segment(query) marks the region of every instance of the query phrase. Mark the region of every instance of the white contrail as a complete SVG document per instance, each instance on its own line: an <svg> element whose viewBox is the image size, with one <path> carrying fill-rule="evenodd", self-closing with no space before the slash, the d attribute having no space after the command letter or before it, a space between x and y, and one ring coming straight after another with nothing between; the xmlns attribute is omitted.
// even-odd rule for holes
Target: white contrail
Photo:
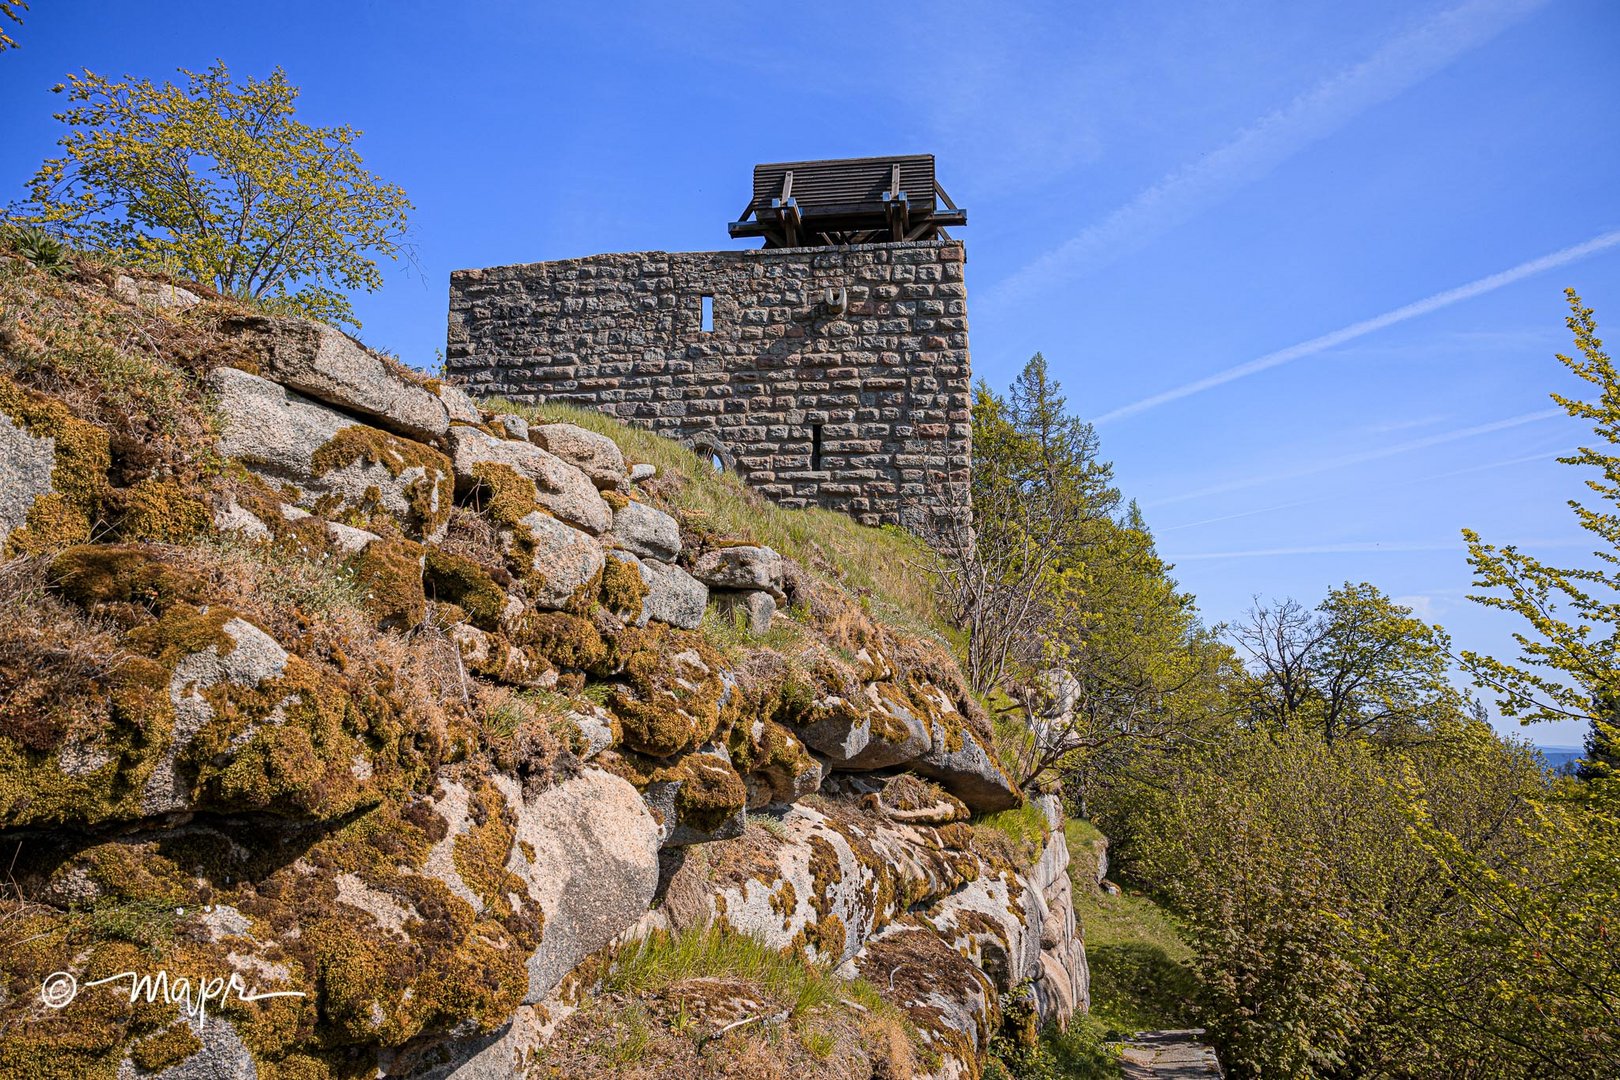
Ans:
<svg viewBox="0 0 1620 1080"><path fill-rule="evenodd" d="M1620 229L1599 235L1590 240L1520 264L1509 269L1434 295L1374 317L1265 355L1256 359L1115 409L1095 419L1092 423L1099 425L1136 415L1162 405L1326 350L1376 331L1482 295L1529 277L1620 245Z"/></svg>
<svg viewBox="0 0 1620 1080"><path fill-rule="evenodd" d="M1221 483L1145 504L1148 509L1267 484L1293 480L1333 470L1512 428L1566 414L1564 409L1554 407L1401 443L1328 459L1309 466L1260 476L1251 476Z"/></svg>
<svg viewBox="0 0 1620 1080"><path fill-rule="evenodd" d="M1334 493L1231 513L1172 526L1153 532L1156 537L1183 530L1330 501L1343 499L1342 493ZM1387 486L1396 488L1553 458L1576 452L1571 448L1553 450L1481 464L1397 482Z"/></svg>
<svg viewBox="0 0 1620 1080"><path fill-rule="evenodd" d="M1191 561L1356 553L1408 553L1461 550L1465 546L1459 537L1455 540L1431 542L1351 542L1345 543L1228 551L1200 552L1164 556L1166 561L1175 564ZM1570 548L1589 546L1592 541L1580 539L1532 539L1516 542L1515 546L1525 549Z"/></svg>
<svg viewBox="0 0 1620 1080"><path fill-rule="evenodd" d="M981 301L991 304L1050 283L1056 277L1099 267L1195 216L1204 209L1263 176L1297 152L1332 133L1369 108L1392 99L1545 4L1548 0L1471 0L1438 15L1381 46L1372 56L1323 80L1285 106L1261 117L1224 145L1173 172L1070 240L1036 259L995 286Z"/></svg>

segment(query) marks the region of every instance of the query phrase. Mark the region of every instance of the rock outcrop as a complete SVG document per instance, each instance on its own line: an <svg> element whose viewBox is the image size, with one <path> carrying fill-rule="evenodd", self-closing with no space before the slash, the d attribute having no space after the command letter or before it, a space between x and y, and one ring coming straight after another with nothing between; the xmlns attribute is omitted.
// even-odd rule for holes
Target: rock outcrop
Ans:
<svg viewBox="0 0 1620 1080"><path fill-rule="evenodd" d="M30 284L64 317L90 309L102 323L149 326L140 355L172 415L68 407L60 398L0 375L0 700L0 838L25 837L14 869L23 904L0 922L0 1028L0 1074L37 1075L45 1063L81 1075L351 1075L364 1064L393 1076L504 1076L569 1038L615 947L656 931L745 935L785 955L869 980L919 1041L883 1051L888 1076L977 1076L1006 999L1022 995L1054 1022L1085 1006L1086 986L1056 800L1040 796L1046 838L1038 846L1007 839L987 815L1035 813L999 765L990 723L940 641L884 622L827 575L682 510L680 478L630 460L610 436L576 424L484 411L458 390L411 374L335 330L124 277ZM80 982L148 964L288 995L224 1005L206 1021L93 994L58 1012L37 1006L41 980L65 970ZM853 1011L839 1038L871 1055L885 1037ZM57 373L81 402L103 399Z"/></svg>

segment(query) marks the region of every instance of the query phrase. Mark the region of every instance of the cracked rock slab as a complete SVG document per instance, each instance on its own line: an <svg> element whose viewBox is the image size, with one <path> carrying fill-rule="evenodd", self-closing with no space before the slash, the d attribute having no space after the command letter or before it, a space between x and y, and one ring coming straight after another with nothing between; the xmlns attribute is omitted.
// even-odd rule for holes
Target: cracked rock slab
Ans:
<svg viewBox="0 0 1620 1080"><path fill-rule="evenodd" d="M265 372L280 383L327 404L370 418L379 427L417 440L433 442L443 440L450 426L449 408L438 394L392 370L384 360L341 331L306 319L263 316L252 316L234 319L226 325L258 337Z"/></svg>

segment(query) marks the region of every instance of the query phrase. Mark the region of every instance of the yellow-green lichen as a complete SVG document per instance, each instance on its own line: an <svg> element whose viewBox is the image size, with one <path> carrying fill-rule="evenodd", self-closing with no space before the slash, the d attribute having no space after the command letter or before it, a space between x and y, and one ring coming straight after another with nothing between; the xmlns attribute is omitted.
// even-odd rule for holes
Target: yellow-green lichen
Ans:
<svg viewBox="0 0 1620 1080"><path fill-rule="evenodd" d="M131 1048L130 1058L136 1066L150 1072L157 1072L179 1063L202 1048L202 1042L186 1022L182 1021L170 1025L158 1033L140 1041Z"/></svg>
<svg viewBox="0 0 1620 1080"><path fill-rule="evenodd" d="M89 612L109 615L128 625L148 615L161 613L177 602L203 604L207 587L196 575L166 563L160 549L136 545L81 545L68 548L52 561L49 579L54 591Z"/></svg>
<svg viewBox="0 0 1620 1080"><path fill-rule="evenodd" d="M639 620L643 610L643 603L650 590L636 565L630 562L610 557L605 561L601 576L599 596L601 604L624 622L633 623Z"/></svg>
<svg viewBox="0 0 1620 1080"><path fill-rule="evenodd" d="M520 527L523 518L541 508L536 500L536 490L533 482L508 465L487 461L474 464L472 471L477 483L474 494L476 502L484 514L497 524L524 532Z"/></svg>
<svg viewBox="0 0 1620 1080"><path fill-rule="evenodd" d="M688 754L666 778L679 783L673 802L678 819L683 824L704 832L715 832L731 818L742 812L746 804L746 790L740 777L724 760L708 754Z"/></svg>
<svg viewBox="0 0 1620 1080"><path fill-rule="evenodd" d="M189 542L208 531L212 524L211 509L197 495L173 479L148 479L130 488L112 492L120 514L117 527L118 534L126 540L141 540L178 544Z"/></svg>
<svg viewBox="0 0 1620 1080"><path fill-rule="evenodd" d="M111 463L108 434L95 425L75 417L64 403L21 387L0 376L0 413L33 438L48 438L54 441L54 461L51 478L53 490L38 497L26 513L23 525L8 536L0 555L35 554L88 540L108 490L107 473Z"/></svg>
<svg viewBox="0 0 1620 1080"><path fill-rule="evenodd" d="M509 914L512 908L507 896L513 894L521 895L527 892L523 882L505 868L516 834L516 818L498 790L491 783L473 794L469 803L473 823L467 832L455 836L452 847L452 860L460 877L488 908L500 914Z"/></svg>
<svg viewBox="0 0 1620 1080"><path fill-rule="evenodd" d="M610 669L610 648L600 632L589 618L567 612L543 612L530 610L520 618L513 630L513 640L519 645L528 647L559 669L604 674Z"/></svg>
<svg viewBox="0 0 1620 1080"><path fill-rule="evenodd" d="M677 630L658 623L642 629L627 628L619 634L615 644L622 659L624 683L611 690L607 704L621 723L626 746L657 757L669 757L698 747L715 735L720 720L719 703L726 689L719 674L720 658L697 633Z"/></svg>
<svg viewBox="0 0 1620 1080"><path fill-rule="evenodd" d="M366 607L380 627L410 630L424 620L426 599L423 584L423 546L401 539L379 539L371 542L360 552L346 561L364 592Z"/></svg>
<svg viewBox="0 0 1620 1080"><path fill-rule="evenodd" d="M454 487L453 472L449 459L433 448L362 425L353 425L343 429L314 452L311 473L318 478L334 470L356 463L381 465L396 480L412 469L422 470L406 487L405 498L411 508L412 524L424 535L435 533L448 520L453 504ZM373 489L367 493L367 502L374 507L381 501L381 492Z"/></svg>
<svg viewBox="0 0 1620 1080"><path fill-rule="evenodd" d="M477 627L490 631L498 630L508 595L476 561L430 545L426 550L425 579L436 601L458 605Z"/></svg>

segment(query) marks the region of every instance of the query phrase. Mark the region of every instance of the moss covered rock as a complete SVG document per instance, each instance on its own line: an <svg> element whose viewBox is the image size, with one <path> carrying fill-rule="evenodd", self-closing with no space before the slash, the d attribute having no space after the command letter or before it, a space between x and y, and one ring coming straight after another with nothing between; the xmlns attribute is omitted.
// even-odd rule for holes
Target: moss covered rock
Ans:
<svg viewBox="0 0 1620 1080"><path fill-rule="evenodd" d="M458 490L468 491L480 482L478 466L482 464L500 464L532 482L535 500L552 515L593 535L606 533L612 525L612 513L588 477L577 468L531 443L499 438L475 427L456 427L451 432L451 447Z"/></svg>
<svg viewBox="0 0 1620 1080"><path fill-rule="evenodd" d="M311 512L359 526L392 523L412 537L435 538L441 535L452 506L453 480L449 459L431 447L369 427L268 380L234 368L218 368L208 377L223 421L219 450L288 492L292 502Z"/></svg>
<svg viewBox="0 0 1620 1080"><path fill-rule="evenodd" d="M40 553L87 540L109 489L107 475L111 463L108 434L100 428L75 416L65 404L0 377L0 555Z"/></svg>

